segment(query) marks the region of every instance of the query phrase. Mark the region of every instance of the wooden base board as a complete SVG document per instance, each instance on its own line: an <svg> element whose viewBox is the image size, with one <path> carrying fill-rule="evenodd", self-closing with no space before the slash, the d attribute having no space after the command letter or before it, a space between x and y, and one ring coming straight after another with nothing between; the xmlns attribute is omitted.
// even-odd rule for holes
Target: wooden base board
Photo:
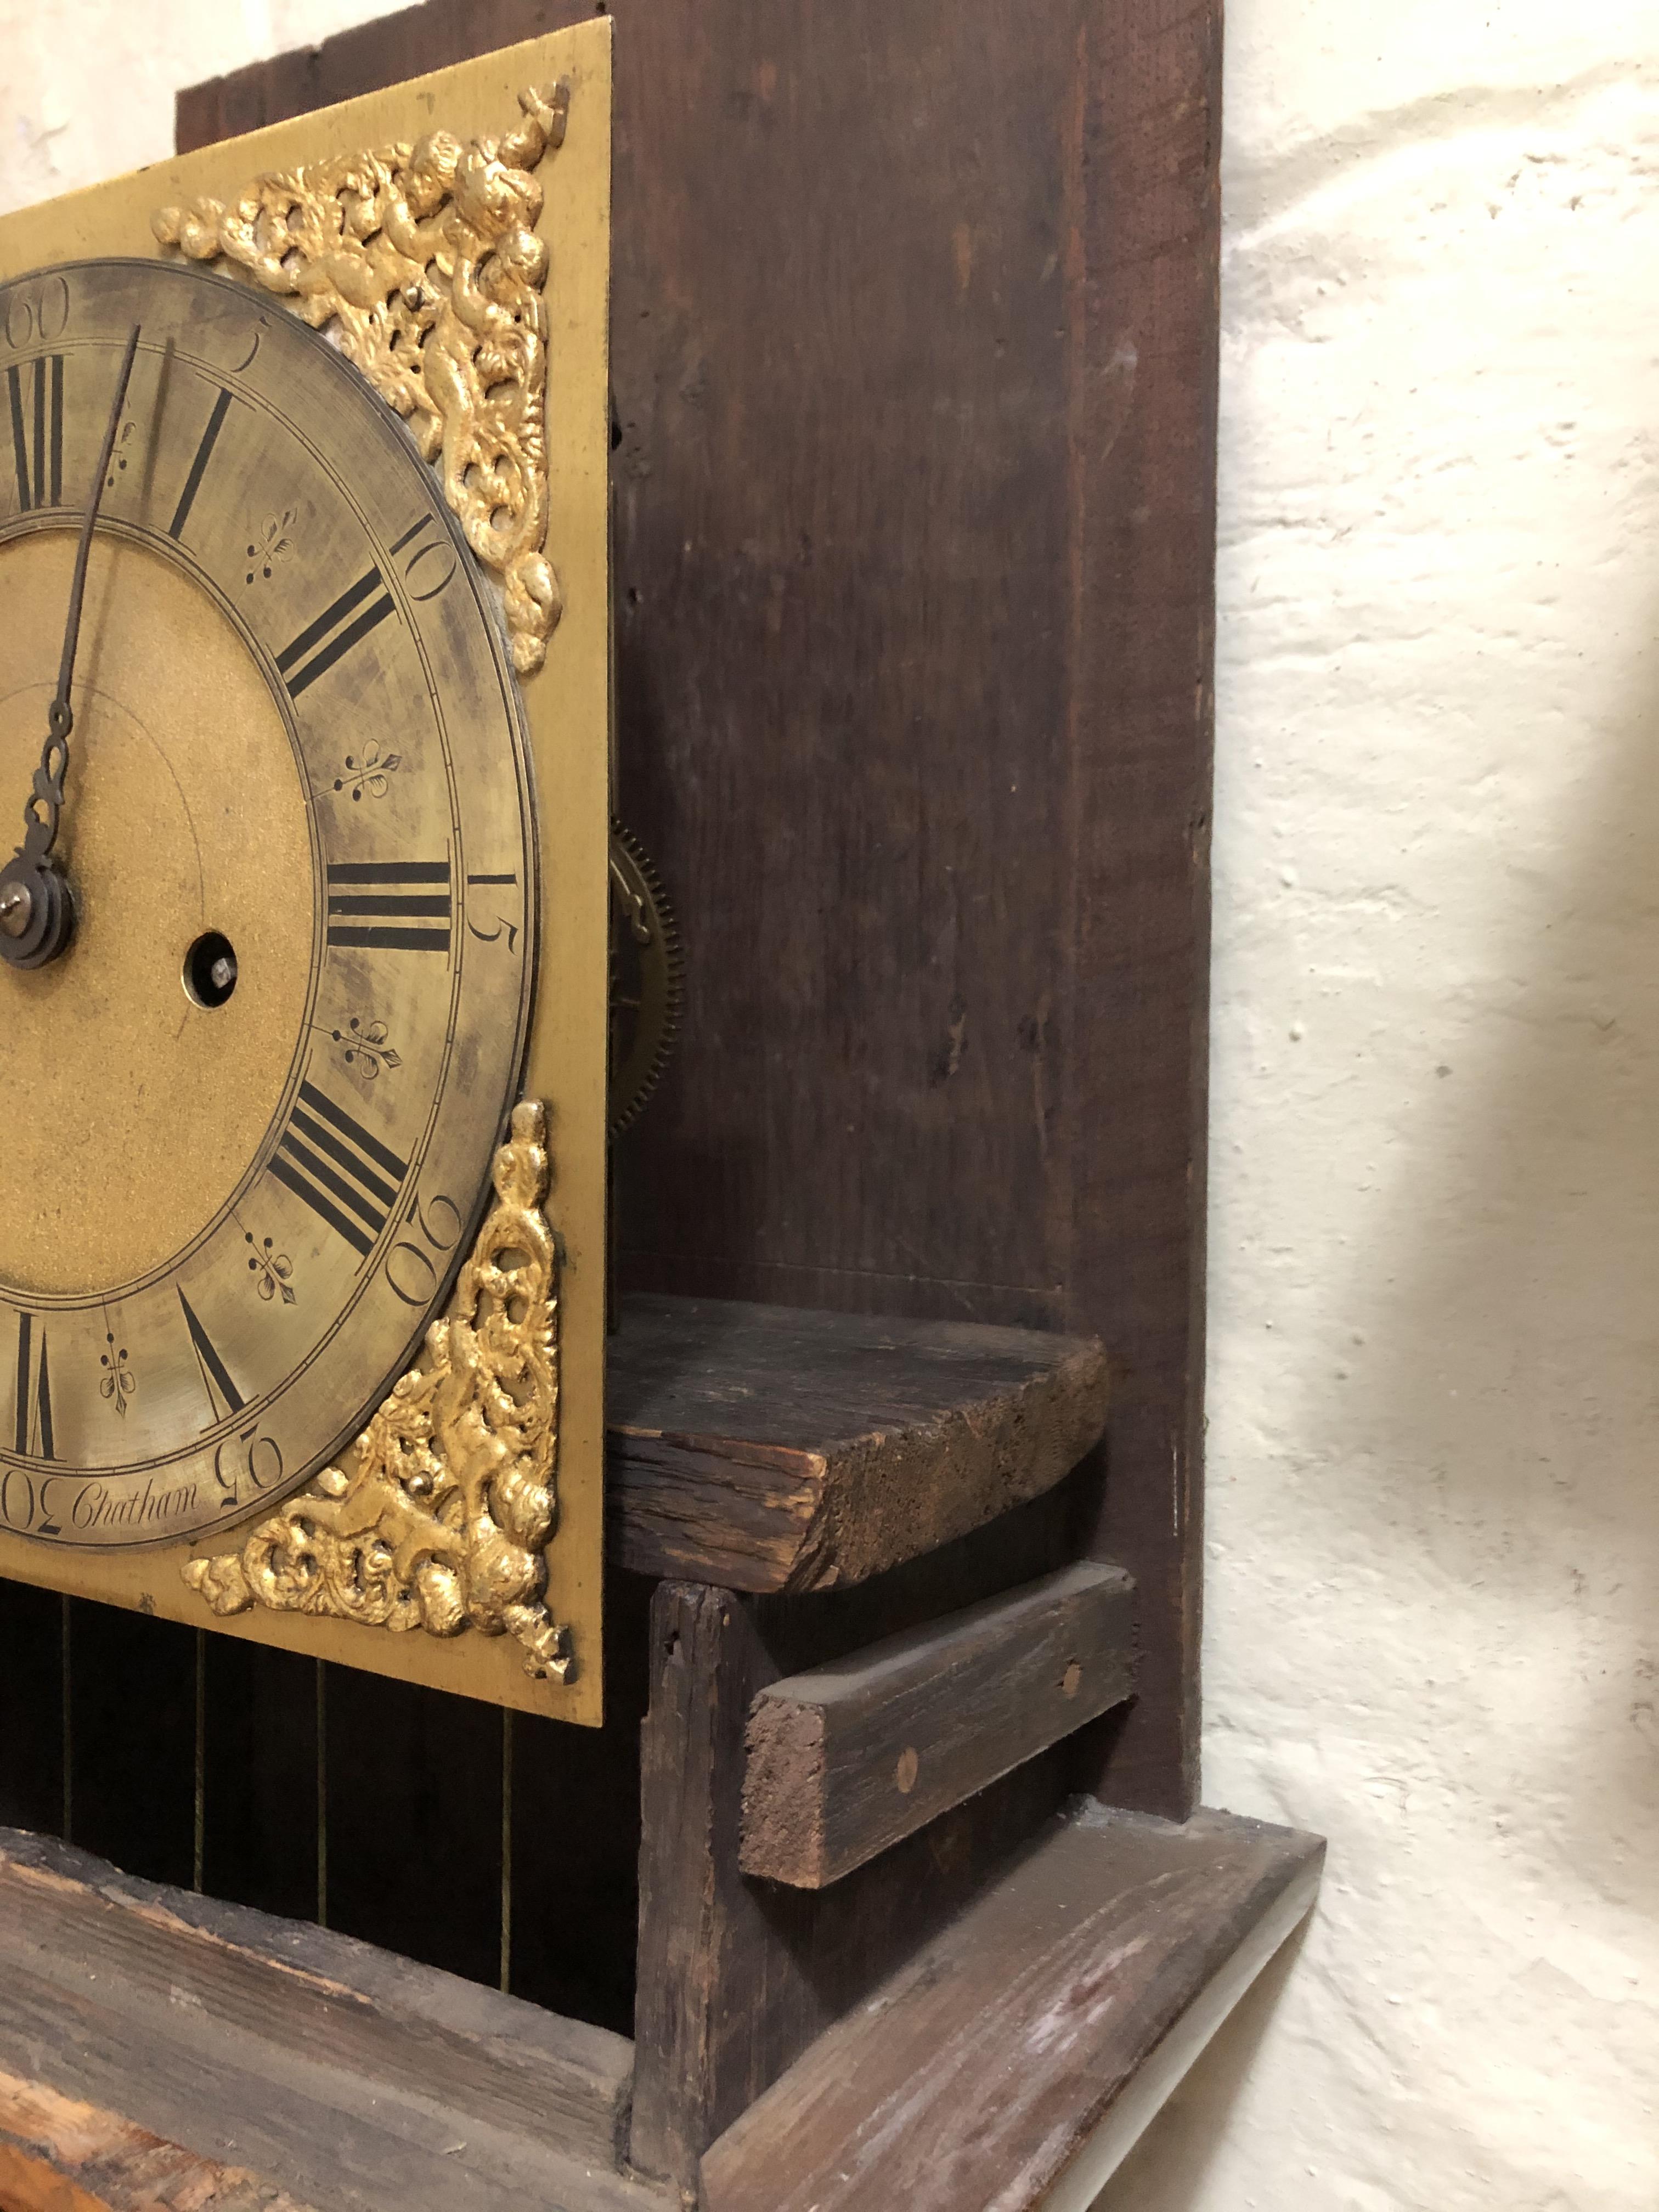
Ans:
<svg viewBox="0 0 1659 2212"><path fill-rule="evenodd" d="M139 2185L172 2176L202 2212L682 2212L696 2190L662 2190L621 2169L634 2052L626 2041L317 1929L139 1882L60 1844L0 1830L0 2205L26 2212L136 2212ZM1325 1848L1318 1838L1215 1813L1180 1826L1085 1805L1055 1821L943 1932L818 2039L714 2145L701 2162L702 2212L1082 2212L1253 1978L1313 1905Z"/></svg>
<svg viewBox="0 0 1659 2212"><path fill-rule="evenodd" d="M1060 1819L951 1926L815 2043L712 2147L701 2163L704 2212L1083 2212L1245 1988L1314 1903L1325 1848L1319 1838L1221 1814L1200 1814L1185 1826L1089 1808Z"/></svg>
<svg viewBox="0 0 1659 2212"><path fill-rule="evenodd" d="M0 2069L45 2082L63 2095L113 2111L161 2141L246 2169L317 2212L660 2212L663 2197L620 2173L618 2146L632 2085L629 2042L332 1933L125 1877L87 1855L45 1838L0 1830ZM387 1858L387 1880L424 1881L434 1913L444 1910L442 1877Z"/></svg>

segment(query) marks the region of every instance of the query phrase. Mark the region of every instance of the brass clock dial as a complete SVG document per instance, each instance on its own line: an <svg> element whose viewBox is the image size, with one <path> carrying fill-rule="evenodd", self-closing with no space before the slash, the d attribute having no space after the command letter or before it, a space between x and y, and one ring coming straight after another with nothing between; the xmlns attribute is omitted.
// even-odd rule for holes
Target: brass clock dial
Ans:
<svg viewBox="0 0 1659 2212"><path fill-rule="evenodd" d="M73 690L74 727L57 848L76 905L74 938L49 965L0 972L0 1526L52 1544L112 1546L201 1536L293 1488L338 1450L410 1358L472 1237L521 1072L537 951L537 875L526 744L499 621L429 473L397 419L325 341L247 286L173 264L79 261L0 286L0 860L17 839L52 699L76 542L130 331L141 331L91 544Z"/></svg>

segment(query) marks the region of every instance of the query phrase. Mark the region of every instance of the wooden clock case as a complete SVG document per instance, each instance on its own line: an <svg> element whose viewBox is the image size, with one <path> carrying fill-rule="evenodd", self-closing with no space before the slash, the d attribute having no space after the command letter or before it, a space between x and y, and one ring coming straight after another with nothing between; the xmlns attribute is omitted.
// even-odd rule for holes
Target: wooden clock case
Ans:
<svg viewBox="0 0 1659 2212"><path fill-rule="evenodd" d="M617 1149L621 1317L607 1375L607 1724L586 1734L493 1712L335 1668L312 1711L278 1655L238 1651L195 1726L196 1655L163 1624L77 1613L72 1633L148 1676L148 1713L108 1686L64 1705L52 1620L10 1593L0 1627L11 1671L1 1815L105 1852L125 1875L44 1841L14 1841L0 1872L1 2068L32 2050L52 2092L108 2108L200 2159L240 2161L314 2206L473 2203L769 2212L1083 2209L1206 2039L1313 1899L1317 1842L1196 1809L1201 1570L1203 1236L1220 10L850 0L759 11L738 0L617 0L612 453L619 792L679 907L689 956L686 1035L661 1100ZM185 149L588 17L562 0L437 0L179 95ZM224 1771L219 1865L189 1899L192 1745ZM0 2130L68 2174L68 2120L6 2117ZM312 1917L326 1852L330 1927Z"/></svg>

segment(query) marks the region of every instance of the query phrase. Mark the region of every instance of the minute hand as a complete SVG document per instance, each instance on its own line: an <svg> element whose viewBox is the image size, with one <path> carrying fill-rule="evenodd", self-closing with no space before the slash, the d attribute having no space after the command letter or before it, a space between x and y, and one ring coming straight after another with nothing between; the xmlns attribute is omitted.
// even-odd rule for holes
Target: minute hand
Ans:
<svg viewBox="0 0 1659 2212"><path fill-rule="evenodd" d="M25 836L13 859L0 872L0 957L14 967L37 968L57 957L67 945L74 925L74 908L60 863L53 857L64 795L74 719L70 696L90 547L141 331L135 325L126 343L89 498L81 520L57 689L48 711L48 734L24 811Z"/></svg>
<svg viewBox="0 0 1659 2212"><path fill-rule="evenodd" d="M25 805L26 838L19 857L45 860L55 842L68 763L68 740L74 725L70 695L91 541L109 469L140 334L139 325L133 326L125 349L89 499L82 516L75 560L56 694L48 710L49 732L32 796ZM36 843L36 832L43 819L36 810L41 805L46 808L44 843Z"/></svg>

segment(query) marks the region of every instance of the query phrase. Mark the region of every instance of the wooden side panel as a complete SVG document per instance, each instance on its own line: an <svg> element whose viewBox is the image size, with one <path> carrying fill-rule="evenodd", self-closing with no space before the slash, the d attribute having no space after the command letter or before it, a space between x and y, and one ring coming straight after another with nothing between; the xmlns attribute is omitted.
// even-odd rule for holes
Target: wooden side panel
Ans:
<svg viewBox="0 0 1659 2212"><path fill-rule="evenodd" d="M830 1886L1127 1697L1133 1682L1133 1583L1119 1570L1085 1562L877 1644L824 1668L786 1678L756 1698L746 1723L740 1864L745 1874L817 1891Z"/></svg>
<svg viewBox="0 0 1659 2212"><path fill-rule="evenodd" d="M619 1152L624 1273L643 1289L1055 1327L1104 1339L1121 1375L1092 1541L1135 1575L1144 1601L1140 1694L1125 1725L1097 1732L1080 1778L1118 1801L1180 1813L1195 1785L1197 1684L1220 0L1045 0L1037 9L907 0L617 0L614 322L620 794L679 906L690 957L686 1035L663 1096ZM179 145L191 147L577 18L575 0L434 0L180 97Z"/></svg>

